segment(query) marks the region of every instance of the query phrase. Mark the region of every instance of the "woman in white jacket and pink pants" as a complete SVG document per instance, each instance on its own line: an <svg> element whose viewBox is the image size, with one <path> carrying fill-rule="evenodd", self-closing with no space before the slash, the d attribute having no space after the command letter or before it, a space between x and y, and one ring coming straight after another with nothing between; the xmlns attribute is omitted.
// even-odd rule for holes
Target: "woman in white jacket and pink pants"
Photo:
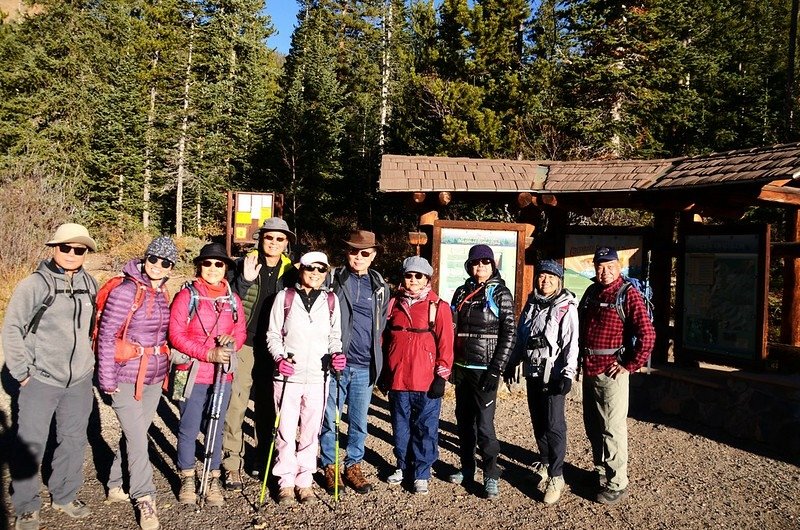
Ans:
<svg viewBox="0 0 800 530"><path fill-rule="evenodd" d="M277 294L271 310L267 338L268 347L277 367L274 389L274 400L280 419L275 445L277 457L273 472L278 477L280 490L277 501L281 504L293 504L297 498L302 504L315 500L312 488L313 474L316 470L320 428L324 412L329 370L340 371L345 367L345 357L342 353L340 311L337 296L331 296L322 285L329 267L326 255L321 252L309 252L301 257L299 283L293 288L287 288Z"/></svg>

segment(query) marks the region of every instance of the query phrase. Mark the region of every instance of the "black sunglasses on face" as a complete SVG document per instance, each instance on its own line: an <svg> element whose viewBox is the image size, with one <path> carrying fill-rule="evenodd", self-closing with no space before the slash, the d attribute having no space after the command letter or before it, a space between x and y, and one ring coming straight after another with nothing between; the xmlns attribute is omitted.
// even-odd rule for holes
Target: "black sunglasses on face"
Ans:
<svg viewBox="0 0 800 530"><path fill-rule="evenodd" d="M146 260L151 264L157 264L160 260L162 268L169 268L173 266L173 262L169 260L155 256L156 255L149 255Z"/></svg>
<svg viewBox="0 0 800 530"><path fill-rule="evenodd" d="M483 258L481 259L472 260L470 263L471 266L476 266L479 264L486 265L490 265L493 261L487 258Z"/></svg>
<svg viewBox="0 0 800 530"><path fill-rule="evenodd" d="M264 235L264 239L268 241L276 241L279 243L286 241L287 237L278 236Z"/></svg>
<svg viewBox="0 0 800 530"><path fill-rule="evenodd" d="M315 271L321 273L327 273L328 269L328 267L324 265L302 265L301 268L304 271L311 272Z"/></svg>
<svg viewBox="0 0 800 530"><path fill-rule="evenodd" d="M366 258L371 256L372 252L368 250L364 250L353 249L349 250L349 255L352 256L356 256L360 254L361 256Z"/></svg>
<svg viewBox="0 0 800 530"><path fill-rule="evenodd" d="M201 266L207 268L211 267L222 268L225 266L225 263L221 261L211 260L203 260L205 261L201 262Z"/></svg>
<svg viewBox="0 0 800 530"><path fill-rule="evenodd" d="M82 256L87 252L88 248L84 247L77 247L64 243L57 245L57 247L61 253L67 254L73 251L76 256Z"/></svg>
<svg viewBox="0 0 800 530"><path fill-rule="evenodd" d="M410 279L415 278L419 280L426 276L425 275L421 273L417 272L408 272L404 274L404 278L406 279Z"/></svg>

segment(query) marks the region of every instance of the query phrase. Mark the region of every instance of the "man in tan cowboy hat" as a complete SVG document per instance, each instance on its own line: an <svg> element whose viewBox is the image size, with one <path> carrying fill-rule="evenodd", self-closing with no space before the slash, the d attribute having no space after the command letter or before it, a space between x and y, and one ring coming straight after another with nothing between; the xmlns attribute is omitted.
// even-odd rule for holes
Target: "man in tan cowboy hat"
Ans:
<svg viewBox="0 0 800 530"><path fill-rule="evenodd" d="M21 281L14 291L6 312L2 333L5 358L11 376L19 382L17 433L10 465L13 488L12 499L17 517L15 529L38 529L41 506L39 468L49 436L51 422L55 414L58 443L52 458L52 474L48 483L53 508L73 518L83 518L90 515L90 509L76 497L83 484L84 453L87 440L87 426L93 403L92 381L95 359L91 343L91 338L97 283L83 268L87 250L96 251L96 243L84 226L68 223L60 226L46 245L52 248L52 258L41 262L36 271Z"/></svg>
<svg viewBox="0 0 800 530"><path fill-rule="evenodd" d="M238 353L238 365L232 388L232 394L223 432L223 445L224 457L222 463L225 474L225 488L232 491L240 491L243 486L241 473L245 449L242 427L249 400L254 378L260 382L255 386L254 403L256 443L268 442L274 421L274 409L272 393L272 360L266 349L265 340L269 315L275 294L286 286L293 286L296 271L286 253L288 245L295 242L295 236L284 219L273 217L266 220L252 238L258 241L256 248L245 257L237 261L232 286L242 300L247 322L248 335L244 346ZM258 448L252 471L257 476L264 468L266 457L263 446Z"/></svg>
<svg viewBox="0 0 800 530"><path fill-rule="evenodd" d="M367 417L373 387L382 370L383 358L381 346L381 337L385 325L389 298L389 288L380 274L372 269L371 265L381 247L377 242L374 233L363 230L355 230L345 242L347 254L347 266L335 268L332 272L331 286L338 297L341 311L342 344L346 359L346 366L341 375L339 384L330 384L328 400L320 438L321 462L324 469L326 490L333 495L337 479L342 482L335 472L335 411L337 403L337 392L341 392L341 404L347 404L349 421L347 452L344 477L348 485L359 493L368 493L373 487L365 478L361 469L367 432Z"/></svg>

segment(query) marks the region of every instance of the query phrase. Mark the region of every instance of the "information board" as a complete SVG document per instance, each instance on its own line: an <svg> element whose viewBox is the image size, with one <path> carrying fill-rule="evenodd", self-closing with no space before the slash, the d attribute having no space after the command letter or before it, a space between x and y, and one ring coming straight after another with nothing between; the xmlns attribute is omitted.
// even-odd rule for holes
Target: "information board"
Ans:
<svg viewBox="0 0 800 530"><path fill-rule="evenodd" d="M627 229L616 227L604 227L596 229L571 229L565 237L564 287L573 292L579 300L592 282L595 272L593 261L595 250L601 246L613 247L617 250L623 275L642 279L644 263L644 231L640 230L623 233L618 232Z"/></svg>
<svg viewBox="0 0 800 530"><path fill-rule="evenodd" d="M233 192L233 243L253 243L252 236L260 227L266 219L281 214L275 210L275 193L238 192Z"/></svg>
<svg viewBox="0 0 800 530"><path fill-rule="evenodd" d="M766 272L768 265L767 253L769 234L768 226L749 228L748 233L734 233L718 227L705 227L702 233L689 233L685 236L681 280L679 285L681 330L681 348L693 353L695 358L737 364L763 359L766 354Z"/></svg>
<svg viewBox="0 0 800 530"><path fill-rule="evenodd" d="M514 223L494 223L459 221L436 221L434 225L433 240L433 257L432 264L434 268L433 289L441 298L449 303L458 287L462 285L469 276L465 268L465 263L468 257L469 249L476 244L485 244L492 248L499 271L506 285L514 295L518 313L521 309L525 295L522 291L524 258L525 225Z"/></svg>

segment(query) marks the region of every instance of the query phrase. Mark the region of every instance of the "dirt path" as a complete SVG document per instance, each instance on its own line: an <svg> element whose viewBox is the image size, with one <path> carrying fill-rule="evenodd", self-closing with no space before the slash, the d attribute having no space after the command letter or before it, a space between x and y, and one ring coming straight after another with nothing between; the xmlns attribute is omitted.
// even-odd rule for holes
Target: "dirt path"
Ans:
<svg viewBox="0 0 800 530"><path fill-rule="evenodd" d="M569 441L565 476L569 488L558 505L547 509L540 501L542 496L528 476L535 454L523 392L501 395L496 426L502 443L501 497L491 502L477 497L478 489L451 485L438 478L451 471L457 459L452 390L443 405L440 446L441 454L429 496L415 496L404 488L388 486L382 479L392 466L388 404L380 394L373 397L365 470L376 483L376 491L366 495L347 494L335 509L324 491L317 487L318 504L280 509L272 500L260 511L254 510L260 484L248 479L243 493L227 494L227 507L196 512L175 502L177 480L173 470L177 408L164 398L157 421L150 432L161 520L164 529L237 528L468 528L476 525L503 528L626 528L649 529L669 528L782 529L800 528L800 471L796 466L749 451L707 437L650 421L629 419L631 496L623 506L609 508L592 502L591 458L581 423L580 403L571 400L568 406ZM91 519L76 523L46 507L41 514L47 528L136 528L132 505L104 505L103 483L119 434L116 418L110 407L99 400L90 422L90 445L86 453L86 481L80 497L94 510ZM7 371L3 380L6 391L0 392L0 414L5 434L10 415ZM8 472L4 457L2 498L8 513L12 513L8 499ZM8 455L10 436L2 436L2 455Z"/></svg>

